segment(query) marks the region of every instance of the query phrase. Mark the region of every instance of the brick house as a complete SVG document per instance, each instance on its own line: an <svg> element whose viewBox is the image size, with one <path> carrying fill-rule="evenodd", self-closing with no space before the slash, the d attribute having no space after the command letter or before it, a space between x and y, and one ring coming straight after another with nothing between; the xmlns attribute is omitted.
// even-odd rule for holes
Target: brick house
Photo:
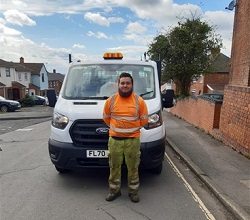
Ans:
<svg viewBox="0 0 250 220"><path fill-rule="evenodd" d="M216 53L218 54L213 53L212 55L213 59L210 72L206 73L205 75L200 77L196 80L193 81L190 88L190 93L194 95L197 95L205 93L216 93L223 94L225 85L227 85L229 81L229 80L230 58L225 55L222 53Z"/></svg>
<svg viewBox="0 0 250 220"><path fill-rule="evenodd" d="M56 94L58 95L61 89L64 78L64 75L60 73L57 73L55 69L53 69L53 73L48 73L48 85L49 89L54 89Z"/></svg>

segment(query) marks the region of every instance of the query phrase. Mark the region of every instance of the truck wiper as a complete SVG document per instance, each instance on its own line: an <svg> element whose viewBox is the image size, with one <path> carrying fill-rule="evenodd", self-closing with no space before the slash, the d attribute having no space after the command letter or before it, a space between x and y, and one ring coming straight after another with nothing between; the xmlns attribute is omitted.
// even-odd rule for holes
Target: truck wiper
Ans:
<svg viewBox="0 0 250 220"><path fill-rule="evenodd" d="M145 93L140 94L141 98L142 97L153 92L153 90Z"/></svg>
<svg viewBox="0 0 250 220"><path fill-rule="evenodd" d="M100 100L105 100L109 98L108 96L102 96L100 97L90 97L91 99Z"/></svg>
<svg viewBox="0 0 250 220"><path fill-rule="evenodd" d="M86 100L90 99L91 100L105 100L109 98L108 96L103 96L99 97L82 97L78 99Z"/></svg>

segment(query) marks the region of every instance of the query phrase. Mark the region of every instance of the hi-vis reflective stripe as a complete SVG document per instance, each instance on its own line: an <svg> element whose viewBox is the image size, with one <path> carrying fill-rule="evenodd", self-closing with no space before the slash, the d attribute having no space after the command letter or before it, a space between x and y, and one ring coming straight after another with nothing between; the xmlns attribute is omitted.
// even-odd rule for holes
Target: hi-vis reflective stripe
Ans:
<svg viewBox="0 0 250 220"><path fill-rule="evenodd" d="M117 116L112 115L112 118L119 120L123 120L132 121L138 120L138 117L131 117Z"/></svg>
<svg viewBox="0 0 250 220"><path fill-rule="evenodd" d="M133 121L134 119L134 121L138 120L139 116L139 97L140 96L136 95L135 103L136 107L135 105L136 109L135 116L133 117L129 117L117 116L113 114L112 114L114 107L114 103L116 96L117 98L117 93L115 96L114 94L111 98L110 106L111 118L118 119L124 119L129 121ZM122 117L124 118L121 118Z"/></svg>
<svg viewBox="0 0 250 220"><path fill-rule="evenodd" d="M139 118L141 119L147 119L148 117L148 115L144 115Z"/></svg>
<svg viewBox="0 0 250 220"><path fill-rule="evenodd" d="M106 118L110 118L110 115L108 115L104 113L103 112L103 117Z"/></svg>
<svg viewBox="0 0 250 220"><path fill-rule="evenodd" d="M112 126L110 126L110 129L114 130L115 132L124 133L131 133L139 130L141 128L139 127L127 129L123 128L125 129L121 128L116 128Z"/></svg>

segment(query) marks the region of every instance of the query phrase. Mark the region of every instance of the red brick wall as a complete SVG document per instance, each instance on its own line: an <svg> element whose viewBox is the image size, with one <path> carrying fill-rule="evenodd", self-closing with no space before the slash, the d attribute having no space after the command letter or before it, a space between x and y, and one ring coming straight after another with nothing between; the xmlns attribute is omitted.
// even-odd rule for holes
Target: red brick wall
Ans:
<svg viewBox="0 0 250 220"><path fill-rule="evenodd" d="M231 66L229 76L229 85L225 87L223 105L221 111L220 131L223 142L250 158L250 51L250 45L249 41L250 35L250 1L241 0L237 0L237 5L235 9L235 13L233 39L231 57Z"/></svg>
<svg viewBox="0 0 250 220"><path fill-rule="evenodd" d="M250 87L245 87L227 86L224 92L224 99L223 103L222 110L220 125L220 130L223 142L245 155L250 157Z"/></svg>
<svg viewBox="0 0 250 220"><path fill-rule="evenodd" d="M178 100L176 106L172 107L170 110L171 113L185 120L191 124L198 127L206 132L210 133L211 134L213 133L213 129L218 128L219 128L220 118L220 114L221 104L217 104L210 101L199 98L190 98L192 97L181 100ZM182 110L185 109L185 111Z"/></svg>
<svg viewBox="0 0 250 220"><path fill-rule="evenodd" d="M230 85L249 86L249 79L250 71L249 73L250 61L250 40L249 42L250 34L250 1L242 0L237 0L237 5L235 9L234 27L233 34L233 40L231 56L230 82L229 83Z"/></svg>

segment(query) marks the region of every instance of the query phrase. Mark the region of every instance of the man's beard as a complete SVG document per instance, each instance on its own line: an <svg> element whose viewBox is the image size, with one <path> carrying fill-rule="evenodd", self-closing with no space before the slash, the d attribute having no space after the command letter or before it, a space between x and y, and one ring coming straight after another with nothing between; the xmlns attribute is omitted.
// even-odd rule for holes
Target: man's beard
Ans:
<svg viewBox="0 0 250 220"><path fill-rule="evenodd" d="M132 88L130 91L124 92L120 90L122 89L118 89L118 91L119 95L123 97L123 98L127 98L128 97L132 94L133 90Z"/></svg>

